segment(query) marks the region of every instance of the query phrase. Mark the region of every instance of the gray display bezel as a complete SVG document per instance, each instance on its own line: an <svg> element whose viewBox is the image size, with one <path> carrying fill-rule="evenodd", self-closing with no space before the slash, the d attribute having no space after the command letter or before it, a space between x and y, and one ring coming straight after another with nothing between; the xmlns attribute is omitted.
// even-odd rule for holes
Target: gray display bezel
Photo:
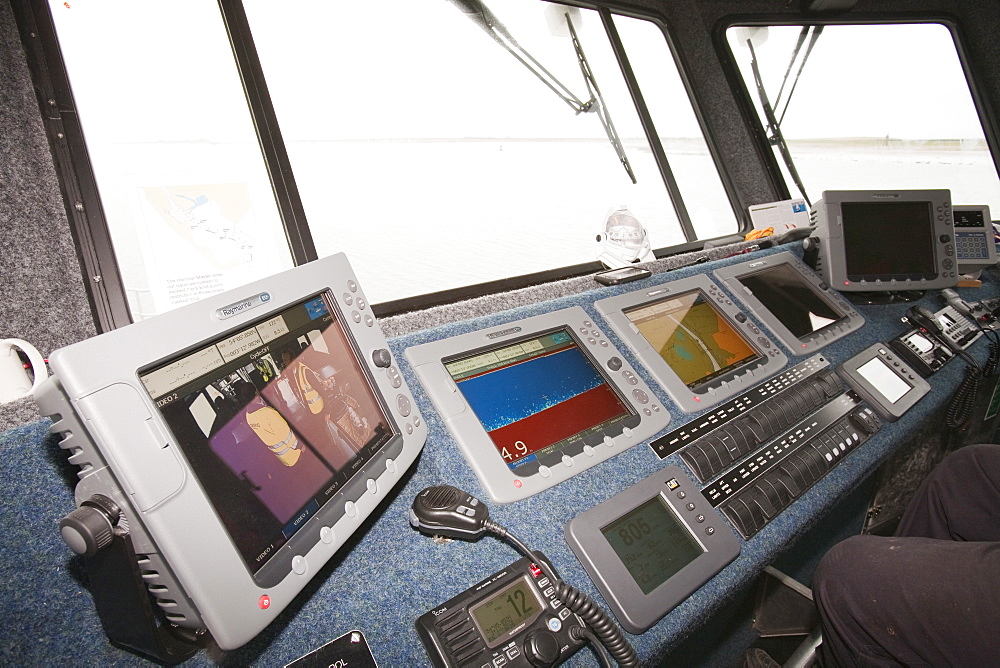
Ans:
<svg viewBox="0 0 1000 668"><path fill-rule="evenodd" d="M616 333L629 347L682 410L689 413L697 412L744 392L762 380L778 372L787 362L787 356L771 339L766 332L757 327L707 275L700 274L596 301L595 306ZM732 328L743 336L759 356L757 360L703 384L693 390L677 375L639 331L623 311L639 307L652 305L696 290L701 291Z"/></svg>
<svg viewBox="0 0 1000 668"><path fill-rule="evenodd" d="M713 273L753 314L763 324L795 355L805 355L810 354L860 328L864 325L864 319L847 300L843 298L797 257L787 250L776 254L717 269ZM790 266L815 296L841 315L840 319L829 325L797 338L780 319L756 297L741 279L780 265Z"/></svg>
<svg viewBox="0 0 1000 668"><path fill-rule="evenodd" d="M856 355L839 366L836 370L849 386L874 408L879 415L889 421L896 421L930 391L930 384L914 370L909 369L904 360L900 357L886 344L876 343ZM876 358L881 359L885 367L911 388L895 402L890 402L879 389L861 375L857 369Z"/></svg>
<svg viewBox="0 0 1000 668"><path fill-rule="evenodd" d="M959 275L955 253L955 240L950 191L945 189L885 191L863 190L824 190L822 198L814 204L811 214L819 244L817 270L828 284L843 292L877 292L921 290L952 287L957 284ZM931 237L936 278L911 280L899 278L855 281L848 278L846 267L846 255L843 220L841 204L860 202L928 202L935 213L932 221L933 229Z"/></svg>
<svg viewBox="0 0 1000 668"><path fill-rule="evenodd" d="M165 601L168 618L180 625L207 629L221 649L233 649L246 643L276 618L385 499L417 457L426 439L427 428L394 361L386 369L376 366L371 353L389 348L346 257L339 253L53 352L49 359L54 374L39 403L40 408L70 406L85 430L72 435L87 464L81 471L76 502L102 492L122 505L138 553L157 564L154 596ZM255 580L152 398L139 379L139 370L146 370L274 314L319 293L326 293L362 367L397 434L312 518L267 563L267 585ZM179 621L170 615L171 600L190 601L196 609Z"/></svg>
<svg viewBox="0 0 1000 668"><path fill-rule="evenodd" d="M536 494L652 437L669 424L670 413L583 309L575 306L408 348L404 353L462 454L492 500L502 503L510 503ZM635 424L606 433L600 432L586 438L580 452L571 455L564 453L557 462L514 473L503 460L492 440L444 366L446 361L509 344L560 329L565 329L636 417Z"/></svg>
<svg viewBox="0 0 1000 668"><path fill-rule="evenodd" d="M698 493L695 485L678 466L668 466L597 506L574 517L563 529L567 542L625 630L635 634L643 633L735 559L740 553L741 543L719 511L715 509ZM704 552L648 594L643 593L602 532L602 528L657 496L663 499L679 522L703 548ZM671 489L670 482L675 481L678 485Z"/></svg>

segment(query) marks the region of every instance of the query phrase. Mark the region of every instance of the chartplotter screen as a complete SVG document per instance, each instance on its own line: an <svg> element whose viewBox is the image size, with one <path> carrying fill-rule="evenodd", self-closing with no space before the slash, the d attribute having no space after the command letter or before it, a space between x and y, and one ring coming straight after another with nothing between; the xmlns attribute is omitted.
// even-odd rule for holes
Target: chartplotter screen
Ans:
<svg viewBox="0 0 1000 668"><path fill-rule="evenodd" d="M628 319L684 383L689 388L694 389L762 357L751 344L699 290L672 296L662 301L622 311Z"/></svg>
<svg viewBox="0 0 1000 668"><path fill-rule="evenodd" d="M779 371L788 359L765 331L750 320L721 288L706 275L700 274L596 301L594 305L683 411L696 412L743 392L761 380Z"/></svg>

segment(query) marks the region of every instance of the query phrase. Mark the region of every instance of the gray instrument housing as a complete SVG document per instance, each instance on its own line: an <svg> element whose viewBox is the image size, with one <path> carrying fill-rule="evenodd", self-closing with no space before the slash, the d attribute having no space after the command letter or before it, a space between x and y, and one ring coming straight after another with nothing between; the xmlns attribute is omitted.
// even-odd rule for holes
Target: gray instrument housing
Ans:
<svg viewBox="0 0 1000 668"><path fill-rule="evenodd" d="M877 191L872 190L824 191L822 199L814 203L811 213L812 222L815 227L814 235L819 241L817 270L827 283L842 292L896 291L921 290L952 287L957 284L959 272L957 267L955 236L950 191L946 189ZM932 232L926 241L933 249L934 278L907 279L902 276L876 280L855 280L848 277L846 244L842 206L846 203L901 203L927 202L933 211ZM884 238L881 243L892 243L893 239Z"/></svg>
<svg viewBox="0 0 1000 668"><path fill-rule="evenodd" d="M597 506L574 517L563 529L567 542L624 628L635 635L644 632L737 557L741 549L740 542L722 515L707 502L680 467L668 466ZM687 530L702 549L702 553L647 594L643 592L603 534L601 529L658 496L667 504L675 519Z"/></svg>
<svg viewBox="0 0 1000 668"><path fill-rule="evenodd" d="M463 455L493 501L507 503L528 497L551 487L621 452L650 438L666 427L670 420L669 412L583 309L576 306L408 348L404 353ZM559 462L541 466L529 475L515 474L501 457L489 435L444 365L447 360L526 339L535 334L564 327L634 414L628 426L585 438L581 452L570 455L564 453Z"/></svg>
<svg viewBox="0 0 1000 668"><path fill-rule="evenodd" d="M810 354L862 327L865 321L851 304L825 282L810 268L792 253L786 251L741 263L716 269L713 273L752 313L780 341L795 355L805 355ZM816 298L826 303L832 310L840 315L840 319L825 327L798 337L769 309L757 298L741 279L767 269L785 264L796 272L805 286L811 289Z"/></svg>
<svg viewBox="0 0 1000 668"><path fill-rule="evenodd" d="M595 306L616 333L630 348L680 408L687 413L697 412L744 392L762 380L776 373L787 364L787 357L766 332L757 327L707 275L699 274L690 277L596 301ZM743 336L759 357L756 361L750 363L722 376L703 383L692 390L667 363L640 332L623 311L653 305L698 290L725 319L729 325Z"/></svg>
<svg viewBox="0 0 1000 668"><path fill-rule="evenodd" d="M845 362L837 368L837 372L851 388L870 404L881 417L889 421L896 421L930 391L930 384L915 371L910 369L904 360L897 355L888 345L876 343ZM906 388L896 400L886 396L887 387L894 384L898 388ZM871 379L879 376L881 380L876 384ZM866 372L862 368L871 368L872 372Z"/></svg>
<svg viewBox="0 0 1000 668"><path fill-rule="evenodd" d="M959 271L964 274L972 273L997 264L998 259L990 210L987 205L953 205L953 214L955 221L956 251ZM977 217L982 223L983 227L975 227L966 225L960 222L963 218Z"/></svg>
<svg viewBox="0 0 1000 668"><path fill-rule="evenodd" d="M75 493L77 505L94 494L105 494L120 505L150 593L171 623L190 628L206 628L223 650L242 646L273 621L387 497L419 455L428 431L409 389L392 360L387 367L376 366L372 354L389 348L345 255L336 254L53 352L49 359L53 374L35 395L40 411L54 420L49 430L64 437L59 446L70 452L69 462L81 468ZM273 568L265 586L248 569L182 450L139 378L139 371L188 351L321 292L328 292L336 320L340 322L395 434L295 535L296 553L271 558L284 569Z"/></svg>

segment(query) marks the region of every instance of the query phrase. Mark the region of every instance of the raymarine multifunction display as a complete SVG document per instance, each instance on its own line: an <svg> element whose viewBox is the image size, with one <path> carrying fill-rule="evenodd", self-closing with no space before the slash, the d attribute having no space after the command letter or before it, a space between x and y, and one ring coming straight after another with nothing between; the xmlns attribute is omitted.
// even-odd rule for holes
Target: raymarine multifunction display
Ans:
<svg viewBox="0 0 1000 668"><path fill-rule="evenodd" d="M333 256L54 352L50 358L54 376L36 398L41 409L56 420L51 430L67 435L62 445L81 468L76 500L86 506L96 496L119 505L151 591L173 625L208 629L223 650L241 646L273 620L387 496L422 448L427 430L344 255ZM76 550L91 552L84 524L67 518L62 533Z"/></svg>
<svg viewBox="0 0 1000 668"><path fill-rule="evenodd" d="M698 411L745 391L761 380L779 371L787 363L787 357L771 340L766 333L752 323L717 285L703 274L597 301L595 306L618 334L633 350L675 402L686 412Z"/></svg>
<svg viewBox="0 0 1000 668"><path fill-rule="evenodd" d="M791 253L783 252L717 269L713 272L752 312L771 332L795 354L810 353L860 328L864 323L862 316L842 297L828 286L817 274Z"/></svg>
<svg viewBox="0 0 1000 668"><path fill-rule="evenodd" d="M669 423L669 413L581 307L574 307L406 349L405 354L461 450L492 499L503 503L531 496L654 435Z"/></svg>
<svg viewBox="0 0 1000 668"><path fill-rule="evenodd" d="M933 190L859 191L824 191L822 199L815 203L811 214L818 248L816 268L826 282L839 291L856 292L899 292L956 286L959 274L956 257L955 229L952 213L950 190Z"/></svg>
<svg viewBox="0 0 1000 668"><path fill-rule="evenodd" d="M739 555L740 543L719 512L710 506L679 467L671 466L661 470L599 505L573 518L565 528L566 540L624 628L633 633L644 632Z"/></svg>

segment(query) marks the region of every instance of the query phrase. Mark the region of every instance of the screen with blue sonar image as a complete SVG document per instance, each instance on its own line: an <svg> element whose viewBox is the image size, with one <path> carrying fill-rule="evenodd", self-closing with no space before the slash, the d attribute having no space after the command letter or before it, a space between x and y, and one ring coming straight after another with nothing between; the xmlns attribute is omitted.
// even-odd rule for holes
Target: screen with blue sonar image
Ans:
<svg viewBox="0 0 1000 668"><path fill-rule="evenodd" d="M557 330L445 362L446 368L493 442L508 467L512 469L553 454L633 414L590 359L566 330Z"/></svg>

